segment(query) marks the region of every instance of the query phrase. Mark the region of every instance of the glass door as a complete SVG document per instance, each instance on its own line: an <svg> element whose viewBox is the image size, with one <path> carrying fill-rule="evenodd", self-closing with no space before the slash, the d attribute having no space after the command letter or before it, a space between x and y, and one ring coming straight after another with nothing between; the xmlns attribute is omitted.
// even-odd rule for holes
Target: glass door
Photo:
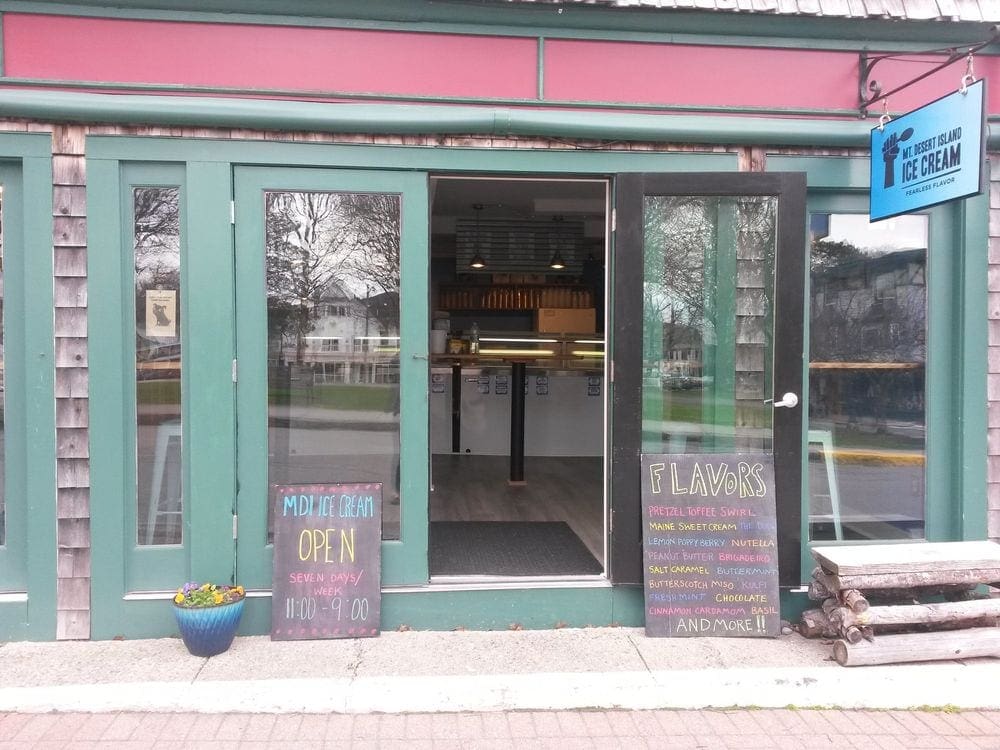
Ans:
<svg viewBox="0 0 1000 750"><path fill-rule="evenodd" d="M771 453L774 457L781 584L799 585L802 398L805 176L792 174L718 174L714 175L622 175L616 180L615 321L641 321L641 326L615 325L613 422L612 577L617 582L642 582L638 460L641 453Z"/></svg>
<svg viewBox="0 0 1000 750"><path fill-rule="evenodd" d="M249 590L271 588L273 523L269 510L272 486L297 483L382 482L382 584L418 584L427 582L428 397L427 182L425 174L302 169L236 168L235 175L237 354L233 377L237 380L237 577Z"/></svg>

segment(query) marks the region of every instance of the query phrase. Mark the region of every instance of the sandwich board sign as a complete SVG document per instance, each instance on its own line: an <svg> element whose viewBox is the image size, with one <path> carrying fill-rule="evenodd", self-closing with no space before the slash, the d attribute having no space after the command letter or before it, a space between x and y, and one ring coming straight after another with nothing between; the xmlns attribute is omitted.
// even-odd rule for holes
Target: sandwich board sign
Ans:
<svg viewBox="0 0 1000 750"><path fill-rule="evenodd" d="M274 526L271 639L278 640L352 638L377 636L380 630L381 577L380 572L382 484L376 483L327 483L302 485L278 485L272 488Z"/></svg>
<svg viewBox="0 0 1000 750"><path fill-rule="evenodd" d="M985 83L980 80L889 122L881 124L871 130L870 218L872 222L978 194L985 190Z"/></svg>
<svg viewBox="0 0 1000 750"><path fill-rule="evenodd" d="M643 454L641 495L643 519L643 545L646 636L655 637L701 636L778 637L780 629L776 511L773 454Z"/></svg>

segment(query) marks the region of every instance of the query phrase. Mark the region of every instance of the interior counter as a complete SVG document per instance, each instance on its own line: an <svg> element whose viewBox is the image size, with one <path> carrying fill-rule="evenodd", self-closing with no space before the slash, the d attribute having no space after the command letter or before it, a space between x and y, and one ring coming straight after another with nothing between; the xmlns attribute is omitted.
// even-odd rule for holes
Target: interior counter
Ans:
<svg viewBox="0 0 1000 750"><path fill-rule="evenodd" d="M526 456L603 456L604 376L594 372L566 372L528 366L526 376L524 450ZM458 452L485 455L508 455L510 448L510 422L512 375L510 365L478 363L473 361L460 364L461 378ZM431 368L430 390L431 448L433 453L453 453L453 367L436 365Z"/></svg>

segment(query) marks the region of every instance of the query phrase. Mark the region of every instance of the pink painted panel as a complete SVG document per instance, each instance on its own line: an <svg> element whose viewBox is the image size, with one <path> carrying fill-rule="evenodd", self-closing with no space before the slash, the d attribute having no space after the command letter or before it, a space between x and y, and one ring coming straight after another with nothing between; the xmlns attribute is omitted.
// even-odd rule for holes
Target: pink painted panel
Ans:
<svg viewBox="0 0 1000 750"><path fill-rule="evenodd" d="M856 109L858 105L858 54L854 52L675 45L581 40L547 40L545 47L545 98L558 100L708 106L752 106L778 108ZM908 111L957 89L965 69L961 62L892 97L888 105L892 111ZM929 65L910 62L885 61L876 66L875 75L887 91L928 69ZM993 102L991 111L1000 111L1000 77L990 75L1000 64L996 57L976 59L976 75L991 77L988 105Z"/></svg>
<svg viewBox="0 0 1000 750"><path fill-rule="evenodd" d="M537 82L537 45L535 39L382 31L103 19L8 13L3 18L4 67L7 76L47 79L296 90L314 90L430 96L505 98L535 98Z"/></svg>
<svg viewBox="0 0 1000 750"><path fill-rule="evenodd" d="M82 18L6 13L3 26L5 73L12 77L103 82L140 83L398 95L512 99L534 99L536 91L536 43L535 39L425 33ZM548 101L639 103L720 107L733 106L854 110L857 106L858 55L854 52L675 45L605 41L549 39L545 46L545 96ZM961 62L892 97L888 105L893 113L913 109L957 88L965 66ZM928 62L910 60L880 62L874 75L888 90L927 69ZM1000 57L978 57L975 63L975 75L987 78L989 111L1000 113Z"/></svg>
<svg viewBox="0 0 1000 750"><path fill-rule="evenodd" d="M548 40L545 47L545 97L572 100L711 106L736 106L850 108L856 104L857 76L857 57L839 53L726 47L716 47L579 40Z"/></svg>

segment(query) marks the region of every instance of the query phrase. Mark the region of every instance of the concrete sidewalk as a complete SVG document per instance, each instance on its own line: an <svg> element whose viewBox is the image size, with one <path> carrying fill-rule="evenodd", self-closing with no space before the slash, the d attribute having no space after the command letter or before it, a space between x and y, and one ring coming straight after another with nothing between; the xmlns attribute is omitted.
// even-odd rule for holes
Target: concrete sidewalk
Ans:
<svg viewBox="0 0 1000 750"><path fill-rule="evenodd" d="M787 707L896 708L929 707L1000 708L1000 660L990 659L854 668L842 668L830 659L831 645L792 634L775 639L703 638L679 639L647 638L640 628L590 628L537 631L387 632L370 639L273 642L267 637L238 637L229 652L209 659L190 656L179 639L98 642L8 643L0 645L0 711L144 711L312 713L388 713L619 708Z"/></svg>

